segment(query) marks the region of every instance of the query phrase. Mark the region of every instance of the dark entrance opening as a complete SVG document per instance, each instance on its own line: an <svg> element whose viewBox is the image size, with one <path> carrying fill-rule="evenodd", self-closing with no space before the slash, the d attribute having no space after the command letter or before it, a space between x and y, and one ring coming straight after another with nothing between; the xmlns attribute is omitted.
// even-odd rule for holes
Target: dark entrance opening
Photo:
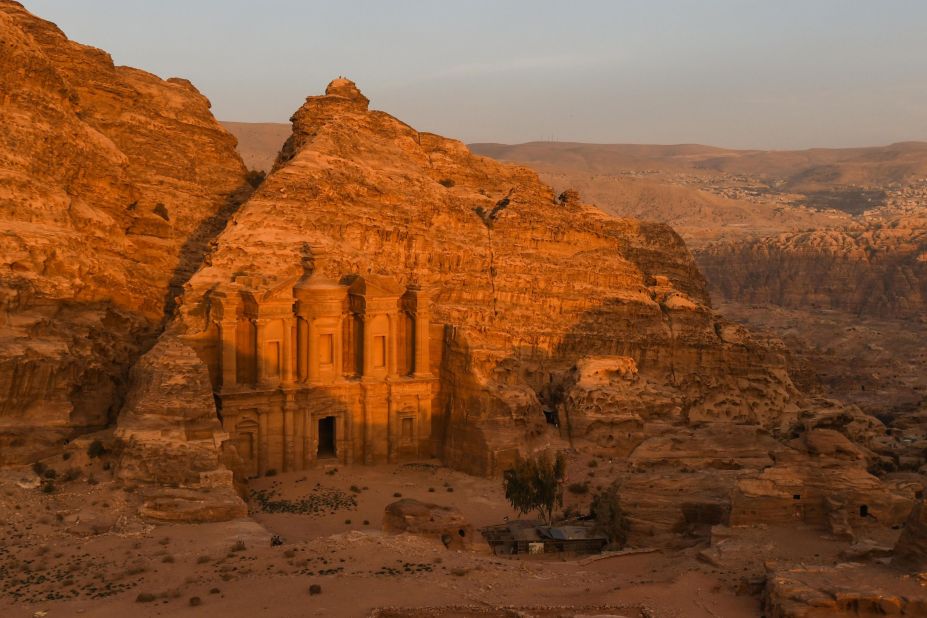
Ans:
<svg viewBox="0 0 927 618"><path fill-rule="evenodd" d="M868 508L868 505L860 505L859 508L859 516L864 518L869 516Z"/></svg>
<svg viewBox="0 0 927 618"><path fill-rule="evenodd" d="M336 456L335 441L335 417L326 417L318 420L318 450L317 454L318 458L332 458Z"/></svg>

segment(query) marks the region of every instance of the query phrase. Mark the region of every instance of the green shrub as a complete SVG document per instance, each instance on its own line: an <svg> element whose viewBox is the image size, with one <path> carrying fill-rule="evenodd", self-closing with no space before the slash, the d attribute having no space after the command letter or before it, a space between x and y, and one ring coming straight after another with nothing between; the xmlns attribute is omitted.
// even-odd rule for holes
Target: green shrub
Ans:
<svg viewBox="0 0 927 618"><path fill-rule="evenodd" d="M153 213L166 221L169 221L169 216L167 208L166 208L165 204L158 202L153 209Z"/></svg>
<svg viewBox="0 0 927 618"><path fill-rule="evenodd" d="M246 175L245 179L252 188L257 188L262 184L266 177L266 172L262 170L249 170Z"/></svg>
<svg viewBox="0 0 927 618"><path fill-rule="evenodd" d="M568 489L572 494L581 495L588 493L589 488L586 483L580 483L576 482L572 483L568 486Z"/></svg>
<svg viewBox="0 0 927 618"><path fill-rule="evenodd" d="M553 459L545 452L535 458L520 459L513 468L503 471L503 484L506 498L515 510L522 514L536 510L549 525L552 520L552 514L555 506L562 505L562 483L566 470L566 461L562 453L558 452Z"/></svg>
<svg viewBox="0 0 927 618"><path fill-rule="evenodd" d="M79 478L81 474L81 470L76 467L71 467L66 471L62 477L63 482L68 482L73 481Z"/></svg>
<svg viewBox="0 0 927 618"><path fill-rule="evenodd" d="M87 454L91 459L95 458L100 457L105 454L106 450L103 444L100 440L94 440L88 445Z"/></svg>
<svg viewBox="0 0 927 618"><path fill-rule="evenodd" d="M591 513L596 525L596 529L607 536L610 542L619 546L626 544L629 527L629 523L620 503L620 497L617 486L613 485L594 496L591 506Z"/></svg>

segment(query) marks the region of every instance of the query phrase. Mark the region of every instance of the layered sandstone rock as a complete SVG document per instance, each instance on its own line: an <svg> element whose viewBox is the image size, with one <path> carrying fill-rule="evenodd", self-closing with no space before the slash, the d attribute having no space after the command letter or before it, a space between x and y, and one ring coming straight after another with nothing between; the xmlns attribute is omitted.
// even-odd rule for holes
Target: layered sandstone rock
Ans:
<svg viewBox="0 0 927 618"><path fill-rule="evenodd" d="M183 283L197 267L207 244L235 204L234 194L243 183L244 170L232 137L211 117L208 100L184 79L163 80L137 69L115 66L106 52L69 41L58 28L29 14L17 2L0 3L0 81L4 86L0 101L0 245L0 464L26 461L42 455L74 435L107 425L119 410L127 369L153 340Z"/></svg>
<svg viewBox="0 0 927 618"><path fill-rule="evenodd" d="M187 285L178 329L218 376L217 344L220 300L213 290L244 285L270 295L311 268L316 275L336 282L352 276L389 277L400 289L412 282L430 291L436 386L431 433L440 456L451 465L481 475L497 472L519 455L558 439L545 425L543 412L572 379L573 363L589 354L631 358L640 376L676 403L683 418L721 422L750 421L779 432L790 425L799 409L798 396L785 371L781 349L720 321L711 313L703 280L679 236L663 225L614 218L574 201L559 202L531 171L471 155L461 143L415 130L385 113L368 110L368 101L349 80L335 80L324 96L310 97L293 118L293 134L282 149L273 173L230 222L206 263Z"/></svg>
<svg viewBox="0 0 927 618"><path fill-rule="evenodd" d="M449 549L461 549L470 547L474 539L474 528L456 508L422 502L412 499L402 499L386 506L383 522L383 529L391 534L406 533L437 539Z"/></svg>
<svg viewBox="0 0 927 618"><path fill-rule="evenodd" d="M824 618L832 616L853 616L857 617L891 615L918 616L927 615L927 596L920 585L909 578L899 578L896 571L871 565L863 565L856 563L842 563L835 566L805 566L787 567L771 563L763 596L764 614L768 618Z"/></svg>
<svg viewBox="0 0 927 618"><path fill-rule="evenodd" d="M901 568L914 571L927 571L927 508L922 500L915 506L905 524L904 529L895 546L893 564Z"/></svg>
<svg viewBox="0 0 927 618"><path fill-rule="evenodd" d="M791 307L831 309L886 318L920 319L927 313L927 218L904 216L866 224L855 224L842 229L819 230L782 234L760 239L710 245L699 253L699 264L721 298L749 303L767 303Z"/></svg>

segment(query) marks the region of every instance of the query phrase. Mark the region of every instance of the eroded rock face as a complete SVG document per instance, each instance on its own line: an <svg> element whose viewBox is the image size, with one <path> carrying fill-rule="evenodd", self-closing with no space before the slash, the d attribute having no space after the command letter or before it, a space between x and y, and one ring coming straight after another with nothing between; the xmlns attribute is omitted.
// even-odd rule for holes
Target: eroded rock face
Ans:
<svg viewBox="0 0 927 618"><path fill-rule="evenodd" d="M927 314L927 219L913 216L896 216L870 223L855 223L844 228L782 234L766 238L710 245L699 253L699 264L721 297L751 304L768 303L790 307L836 309L852 313L887 318L917 319Z"/></svg>
<svg viewBox="0 0 927 618"><path fill-rule="evenodd" d="M912 511L905 524L904 530L899 538L894 550L893 564L904 569L914 571L927 571L927 507L922 499L917 504Z"/></svg>
<svg viewBox="0 0 927 618"><path fill-rule="evenodd" d="M0 464L28 461L48 453L65 439L109 424L119 409L127 369L155 337L182 284L198 266L207 243L236 201L233 195L243 183L244 170L232 138L211 116L208 101L188 81L175 78L166 81L136 69L115 66L106 52L69 41L55 25L33 17L16 2L0 1L0 81L4 86L0 101L0 242Z"/></svg>
<svg viewBox="0 0 927 618"><path fill-rule="evenodd" d="M220 520L244 516L247 512L245 504L234 492L231 472L220 461L222 446L227 437L219 423L207 370L191 348L176 338L166 335L135 364L130 375L131 388L118 420L116 435L123 445L117 476L126 484L146 486L146 500L140 513L152 518L170 521L199 521Z"/></svg>
<svg viewBox="0 0 927 618"><path fill-rule="evenodd" d="M787 377L780 348L717 320L710 309L703 279L680 238L668 226L614 218L574 201L562 202L529 170L473 156L461 143L415 130L383 112L369 111L367 99L350 82L335 80L324 96L309 97L293 117L293 134L282 149L273 173L233 218L207 262L188 284L178 328L205 360L215 357L217 313L211 290L243 282L268 290L302 275L307 258L318 275L337 281L351 275L390 277L401 288L413 281L430 291L436 384L431 432L439 454L449 465L482 475L500 471L518 455L552 440L542 412L571 379L575 361L590 354L631 358L639 375L665 398L678 398L682 416L728 422L743 418L774 429L787 425L797 412L799 395Z"/></svg>
<svg viewBox="0 0 927 618"><path fill-rule="evenodd" d="M386 506L383 522L383 529L391 534L408 533L439 540L449 549L469 548L473 544L474 528L456 508L421 502L413 499L402 499Z"/></svg>
<svg viewBox="0 0 927 618"><path fill-rule="evenodd" d="M813 618L833 616L870 616L893 615L918 616L927 614L927 596L920 585L909 578L901 579L894 570L855 563L844 563L834 566L809 566L778 568L775 564L770 566L763 598L765 615L770 618Z"/></svg>

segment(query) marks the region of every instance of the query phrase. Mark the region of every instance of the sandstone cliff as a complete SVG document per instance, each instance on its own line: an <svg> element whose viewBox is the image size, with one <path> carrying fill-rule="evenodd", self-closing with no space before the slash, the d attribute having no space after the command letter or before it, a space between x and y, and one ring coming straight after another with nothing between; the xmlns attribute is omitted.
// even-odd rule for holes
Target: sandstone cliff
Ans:
<svg viewBox="0 0 927 618"><path fill-rule="evenodd" d="M843 228L790 233L754 240L710 245L699 254L699 264L712 283L712 287L722 298L749 303L768 303L790 307L836 309L855 314L888 318L917 319L927 315L927 219L913 216L897 216L887 220L855 224Z"/></svg>
<svg viewBox="0 0 927 618"><path fill-rule="evenodd" d="M710 309L703 279L681 239L668 226L613 218L592 207L573 202L560 203L532 171L474 156L459 142L415 130L383 112L368 110L368 101L349 80L335 80L323 96L310 97L293 116L293 131L267 180L232 219L203 267L187 285L177 332L206 358L215 344L213 288L247 280L267 289L301 274L307 259L314 259L314 268L331 280L354 274L390 276L402 285L414 280L432 292L432 321L441 349L433 434L440 454L449 464L478 474L496 472L519 454L560 439L545 428L543 409L554 405L577 360L587 355L618 354L632 358L640 373L677 401L677 415L709 421L753 422L776 431L788 426L798 413L798 395L785 373L781 350L717 320Z"/></svg>
<svg viewBox="0 0 927 618"><path fill-rule="evenodd" d="M55 25L34 17L13 1L0 3L0 193L0 449L0 464L31 460L78 433L107 425L117 413L128 368L153 340L184 281L198 265L206 245L235 204L234 194L243 185L244 168L235 150L235 140L211 117L209 101L184 79L165 80L133 68L115 66L106 52L69 41Z"/></svg>

